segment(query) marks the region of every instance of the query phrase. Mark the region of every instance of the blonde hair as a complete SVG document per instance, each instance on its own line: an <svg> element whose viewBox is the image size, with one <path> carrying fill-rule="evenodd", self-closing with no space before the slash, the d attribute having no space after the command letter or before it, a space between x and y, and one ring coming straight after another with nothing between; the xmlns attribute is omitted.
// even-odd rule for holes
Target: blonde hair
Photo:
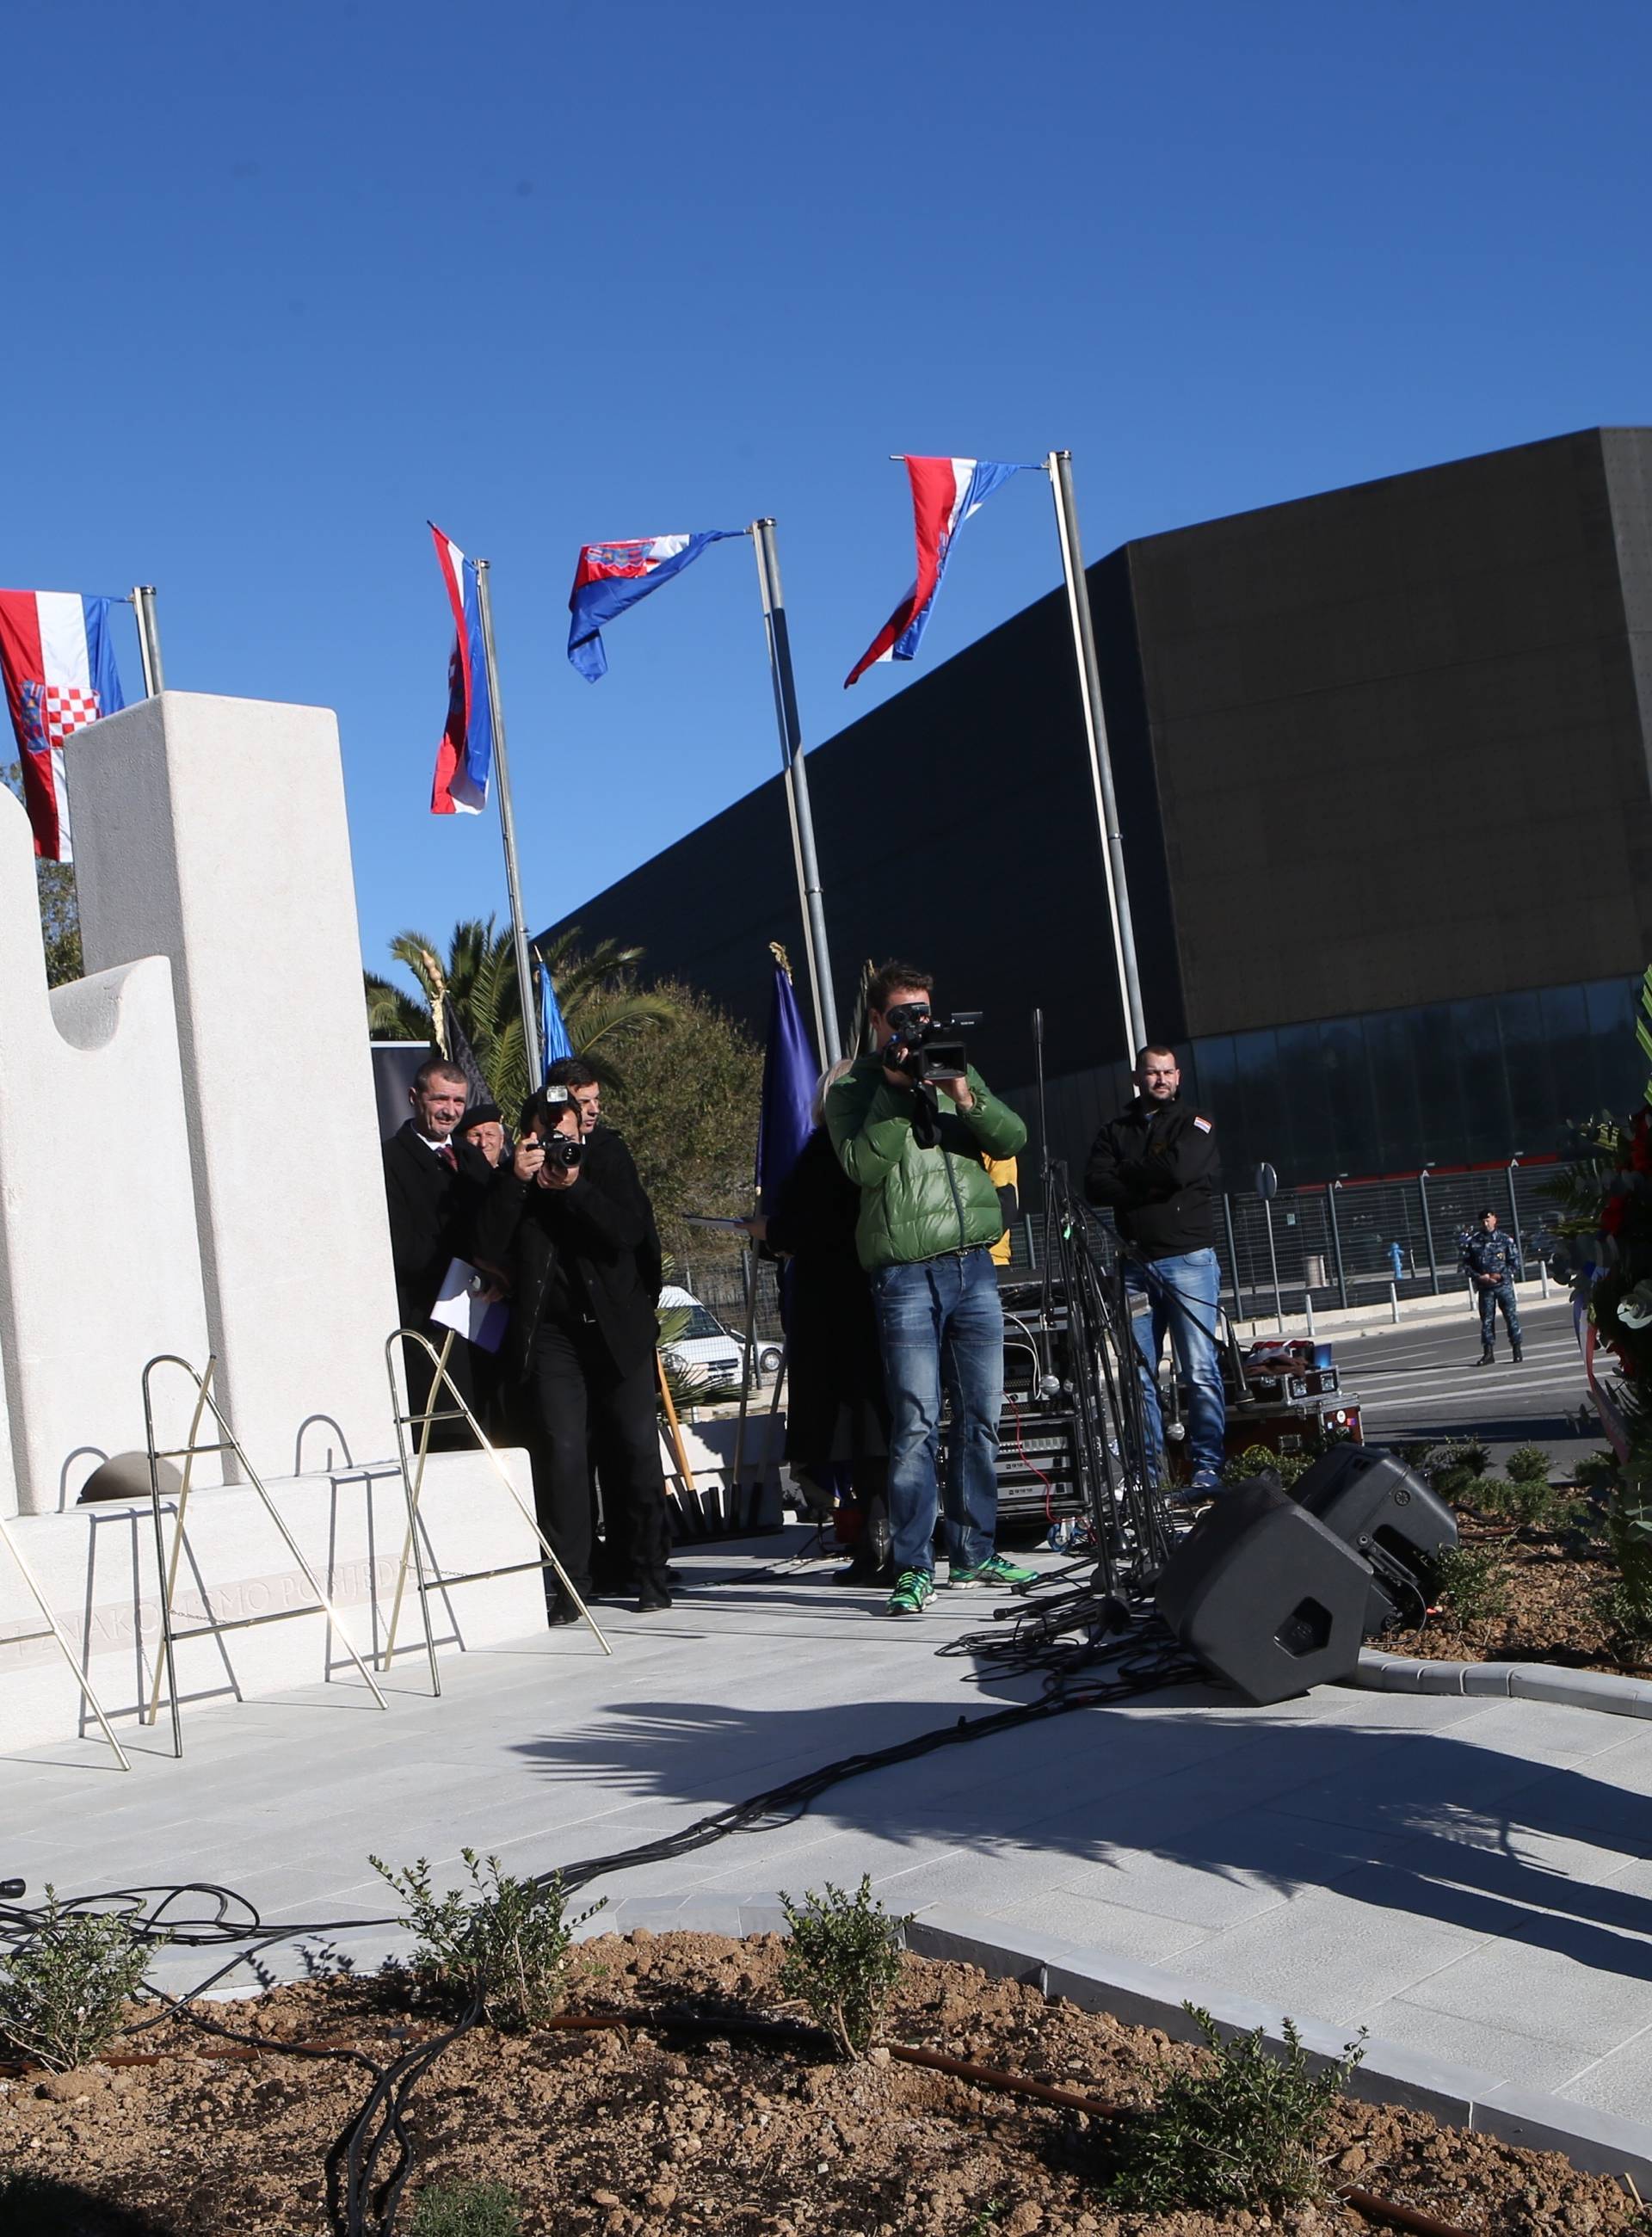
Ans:
<svg viewBox="0 0 1652 2237"><path fill-rule="evenodd" d="M814 1125L818 1126L823 1124L825 1099L831 1087L852 1069L852 1059L845 1058L840 1059L822 1074L817 1083L811 1106L811 1114Z"/></svg>

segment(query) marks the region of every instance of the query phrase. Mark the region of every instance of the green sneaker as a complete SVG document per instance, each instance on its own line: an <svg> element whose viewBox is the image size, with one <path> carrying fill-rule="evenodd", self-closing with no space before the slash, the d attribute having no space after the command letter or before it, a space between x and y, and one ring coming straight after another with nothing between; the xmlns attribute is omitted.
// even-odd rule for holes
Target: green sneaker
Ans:
<svg viewBox="0 0 1652 2237"><path fill-rule="evenodd" d="M920 1615L933 1595L934 1583L931 1573L909 1569L902 1572L887 1605L887 1614L898 1617Z"/></svg>
<svg viewBox="0 0 1652 2237"><path fill-rule="evenodd" d="M1001 1554L996 1554L975 1567L951 1567L948 1583L950 1587L966 1589L982 1587L1009 1588L1034 1581L1037 1574L1034 1569L1014 1564Z"/></svg>

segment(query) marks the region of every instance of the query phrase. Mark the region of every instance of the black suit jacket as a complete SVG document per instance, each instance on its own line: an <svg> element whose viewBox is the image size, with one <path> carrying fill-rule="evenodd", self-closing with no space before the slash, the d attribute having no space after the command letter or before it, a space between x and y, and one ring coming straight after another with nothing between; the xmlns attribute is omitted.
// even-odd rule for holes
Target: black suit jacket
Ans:
<svg viewBox="0 0 1652 2237"><path fill-rule="evenodd" d="M427 1319L452 1258L471 1257L473 1224L494 1172L473 1145L454 1142L458 1169L452 1169L424 1143L410 1118L383 1146L386 1187L400 1317L403 1325L420 1329Z"/></svg>
<svg viewBox="0 0 1652 2237"><path fill-rule="evenodd" d="M657 1323L644 1267L653 1226L651 1210L624 1141L600 1127L586 1142L578 1179L570 1191L554 1191L518 1180L508 1164L495 1174L476 1222L475 1250L488 1264L508 1270L512 1282L512 1318L504 1349L507 1372L517 1380L525 1376L554 1262L562 1254L578 1269L598 1331L618 1373L629 1374L648 1359L657 1345Z"/></svg>

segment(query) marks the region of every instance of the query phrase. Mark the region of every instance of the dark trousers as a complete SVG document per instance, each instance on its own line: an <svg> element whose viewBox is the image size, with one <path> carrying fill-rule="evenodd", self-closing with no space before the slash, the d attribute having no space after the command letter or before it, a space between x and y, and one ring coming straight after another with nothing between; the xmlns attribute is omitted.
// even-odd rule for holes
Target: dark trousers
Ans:
<svg viewBox="0 0 1652 2237"><path fill-rule="evenodd" d="M459 1415L453 1389L437 1376L436 1363L422 1344L404 1338L402 1349L410 1414L415 1417L426 1410L455 1417L431 1422L427 1448L432 1451L448 1451L473 1448L475 1442L466 1422ZM491 1372L494 1364L487 1354L480 1353L465 1338L455 1334L446 1363L447 1376L474 1415L486 1427L476 1370L479 1362ZM439 1358L446 1330L420 1322L406 1324L421 1327ZM409 1447L417 1451L424 1431L416 1417L407 1431Z"/></svg>
<svg viewBox="0 0 1652 2237"><path fill-rule="evenodd" d="M523 1399L524 1432L531 1456L538 1521L582 1598L591 1586L592 1523L589 1468L591 1446L600 1455L605 1506L619 1521L638 1588L665 1589L665 1515L652 1358L621 1376L595 1325L570 1326L546 1323L537 1331ZM547 1573L547 1593L554 1598L554 1579Z"/></svg>

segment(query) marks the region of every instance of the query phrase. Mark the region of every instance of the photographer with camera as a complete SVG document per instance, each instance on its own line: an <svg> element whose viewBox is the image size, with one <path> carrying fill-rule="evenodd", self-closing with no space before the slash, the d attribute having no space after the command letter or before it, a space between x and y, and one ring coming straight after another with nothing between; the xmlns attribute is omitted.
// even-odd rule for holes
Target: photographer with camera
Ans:
<svg viewBox="0 0 1652 2237"><path fill-rule="evenodd" d="M605 1493L624 1516L641 1613L667 1608L664 1508L656 1407L657 1316L638 1261L653 1224L648 1203L624 1145L600 1132L583 1138L578 1106L565 1086L549 1085L528 1101L514 1158L497 1176L477 1220L477 1259L510 1272L513 1311L505 1350L505 1373L531 1455L539 1524L582 1599L590 1593L592 1539L587 1436L594 1435L604 1453ZM570 1600L548 1593L552 1625L578 1620Z"/></svg>
<svg viewBox="0 0 1652 2237"><path fill-rule="evenodd" d="M869 1277L891 1419L888 1499L896 1584L887 1606L890 1616L920 1615L934 1593L934 1540L939 1498L936 1462L943 1385L951 1406L952 1461L947 1483L947 1541L952 1587L1015 1586L1034 1576L997 1554L997 1441L1003 1389L1003 1316L989 1247L1005 1230L997 1192L981 1158L1014 1156L1027 1138L1024 1122L990 1094L961 1044L942 1033L933 1019L931 975L907 964L888 962L868 987L869 1024L878 1053L860 1058L826 1097L825 1120L840 1165L861 1191L856 1251Z"/></svg>
<svg viewBox="0 0 1652 2237"><path fill-rule="evenodd" d="M1176 1369L1189 1386L1188 1442L1193 1478L1186 1492L1172 1495L1173 1504L1199 1504L1220 1494L1226 1455L1226 1407L1217 1344L1219 1270L1214 1246L1215 1195L1219 1171L1213 1119L1180 1099L1180 1070L1173 1050L1150 1044L1139 1051L1134 1074L1138 1096L1120 1117L1100 1130L1090 1151L1084 1187L1089 1203L1112 1208L1124 1254L1124 1278L1138 1349L1150 1472L1163 1481L1164 1433L1157 1372L1167 1330Z"/></svg>

